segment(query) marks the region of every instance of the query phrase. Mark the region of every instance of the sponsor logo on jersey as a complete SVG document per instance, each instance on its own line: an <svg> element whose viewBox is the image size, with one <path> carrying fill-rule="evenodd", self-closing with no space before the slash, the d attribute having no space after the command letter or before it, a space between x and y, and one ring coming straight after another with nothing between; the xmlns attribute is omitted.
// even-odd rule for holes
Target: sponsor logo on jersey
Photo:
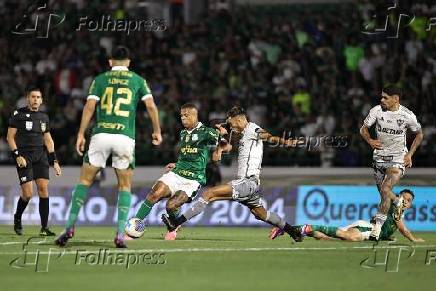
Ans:
<svg viewBox="0 0 436 291"><path fill-rule="evenodd" d="M45 122L41 122L41 131L44 132L46 131L46 123Z"/></svg>
<svg viewBox="0 0 436 291"><path fill-rule="evenodd" d="M188 145L189 146L182 147L180 151L181 151L182 154L190 153L193 154L191 153L195 154L198 153L198 148L194 147L192 147Z"/></svg>
<svg viewBox="0 0 436 291"><path fill-rule="evenodd" d="M30 131L31 129L32 131L33 126L33 122L31 121L26 121L25 126L26 130Z"/></svg>
<svg viewBox="0 0 436 291"><path fill-rule="evenodd" d="M400 126L404 123L404 120L402 119L397 119L397 123L399 127Z"/></svg>
<svg viewBox="0 0 436 291"><path fill-rule="evenodd" d="M190 134L187 134L185 137L185 142L188 142L190 138Z"/></svg>
<svg viewBox="0 0 436 291"><path fill-rule="evenodd" d="M397 129L385 128L383 126L383 128L379 125L378 124L377 129L378 131L383 133L399 135L403 134L404 131L401 129L395 130Z"/></svg>

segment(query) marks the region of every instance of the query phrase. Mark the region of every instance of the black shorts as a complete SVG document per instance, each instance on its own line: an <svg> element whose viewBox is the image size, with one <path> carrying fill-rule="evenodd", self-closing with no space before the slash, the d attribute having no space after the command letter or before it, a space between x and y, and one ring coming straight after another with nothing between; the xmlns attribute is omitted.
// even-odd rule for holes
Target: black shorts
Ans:
<svg viewBox="0 0 436 291"><path fill-rule="evenodd" d="M34 180L41 178L45 179L49 179L49 165L47 153L45 150L37 150L33 151L19 151L20 155L24 157L28 165L24 168L20 168L16 167L20 183L21 184Z"/></svg>

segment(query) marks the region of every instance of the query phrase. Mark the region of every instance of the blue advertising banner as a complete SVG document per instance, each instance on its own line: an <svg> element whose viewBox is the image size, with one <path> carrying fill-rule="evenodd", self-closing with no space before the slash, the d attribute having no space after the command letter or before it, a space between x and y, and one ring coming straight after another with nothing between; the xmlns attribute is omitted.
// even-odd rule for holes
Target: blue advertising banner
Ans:
<svg viewBox="0 0 436 291"><path fill-rule="evenodd" d="M318 186L300 186L298 190L297 203L296 224L322 224L334 226L346 226L357 220L368 220L376 214L380 196L375 186L316 185ZM406 224L409 229L416 231L436 231L436 187L404 186L399 186L394 188L394 192L397 193L405 188L411 189L415 193L415 197L412 208L406 210L404 218Z"/></svg>
<svg viewBox="0 0 436 291"><path fill-rule="evenodd" d="M114 225L117 220L117 189L113 187L92 187L84 204L78 216L77 225ZM195 225L250 226L270 226L265 223L256 219L247 207L236 202L228 201L219 201L209 204L204 212L190 220L188 224ZM296 189L295 187L269 187L261 190L264 195L262 202L266 209L276 213L290 222L294 221ZM51 225L64 225L68 216L71 198L72 187L50 187L50 214L49 219ZM12 224L14 211L19 197L20 189L16 187L0 187L0 224ZM38 208L39 199L36 194L31 200L22 218L24 224L40 224L40 219ZM134 216L139 208L149 190L147 187L132 188L132 202L129 217ZM161 216L165 211L166 198L155 205L146 219L147 225L162 225ZM193 204L195 202L182 206L182 212Z"/></svg>

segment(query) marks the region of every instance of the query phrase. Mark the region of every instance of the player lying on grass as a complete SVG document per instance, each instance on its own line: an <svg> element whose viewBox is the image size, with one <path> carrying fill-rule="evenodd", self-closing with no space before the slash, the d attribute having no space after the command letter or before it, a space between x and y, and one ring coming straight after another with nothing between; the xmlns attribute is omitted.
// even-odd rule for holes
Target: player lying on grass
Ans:
<svg viewBox="0 0 436 291"><path fill-rule="evenodd" d="M204 211L205 207L211 202L219 200L231 200L236 201L248 207L253 215L258 219L278 227L297 241L301 241L301 235L297 228L291 226L274 212L267 211L261 203L260 182L260 172L263 153L263 141L274 143L278 142L287 146L296 146L296 140L284 139L278 137L274 137L262 129L254 123L248 122L247 117L243 109L239 107L233 107L228 113L228 117L227 122L232 131L243 134L239 142L238 157L238 179L234 180L227 184L220 185L207 189L193 206L187 210L184 214L176 218L162 215L162 220L166 224L169 231L172 231L185 222ZM217 148L219 160L223 152L229 152L232 148L231 144L224 145ZM223 126L218 125L221 135L224 136L229 132Z"/></svg>
<svg viewBox="0 0 436 291"><path fill-rule="evenodd" d="M134 217L144 220L148 215L155 204L163 199L168 198L166 209L169 217L175 218L180 214L179 209L184 203L191 202L197 193L201 185L206 185L206 166L210 159L215 160L219 159L216 154L216 149L219 137L219 132L215 129L207 127L198 121L198 111L194 104L187 103L181 107L180 114L181 120L184 127L180 134L180 148L177 163L171 163L166 166L167 173L162 176L154 185ZM171 240L175 239L176 233L173 229L165 238Z"/></svg>
<svg viewBox="0 0 436 291"><path fill-rule="evenodd" d="M375 221L370 222L361 220L359 220L346 227L338 227L318 225L311 225L307 224L298 226L303 237L304 236L309 236L319 240L324 240L339 239L347 241L365 241L370 240L370 235L374 227ZM395 208L392 201L388 214L386 222L383 224L380 235L380 240L389 240L394 233L398 229L403 236L413 242L424 242L424 240L413 235L407 228L403 220L403 216L398 220L394 220L394 214ZM399 197L403 198L404 209L407 209L411 207L414 196L413 192L409 189L405 189L400 192ZM270 234L270 238L273 239L283 234L283 231L277 228L273 228Z"/></svg>

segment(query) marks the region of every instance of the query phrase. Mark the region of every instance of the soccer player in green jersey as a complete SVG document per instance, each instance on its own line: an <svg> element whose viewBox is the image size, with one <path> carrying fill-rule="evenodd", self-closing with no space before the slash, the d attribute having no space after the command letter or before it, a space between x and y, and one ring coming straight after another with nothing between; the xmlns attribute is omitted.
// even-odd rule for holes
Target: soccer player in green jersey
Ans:
<svg viewBox="0 0 436 291"><path fill-rule="evenodd" d="M124 240L124 229L131 203L131 183L134 169L135 129L136 108L139 100L143 101L151 119L153 128L152 141L153 145L159 145L162 141L160 126L158 116L158 111L147 83L143 78L128 69L130 62L128 49L122 46L115 48L109 63L112 69L97 76L91 84L87 101L83 110L82 118L76 142L76 150L82 157L85 147L85 132L96 109L96 122L87 152L84 156L84 160L81 170L79 181L72 194L71 207L65 230L54 243L63 247L74 234L74 226L80 209L86 198L88 190L100 169L105 167L108 157L112 155L112 166L115 170L118 181L118 222L117 231L114 241L116 247L122 248L126 247Z"/></svg>
<svg viewBox="0 0 436 291"><path fill-rule="evenodd" d="M219 134L218 130L207 127L198 121L198 111L194 104L187 103L182 106L180 111L181 121L184 127L180 134L179 154L177 162L168 164L166 167L167 172L155 183L151 190L147 195L145 200L134 217L144 220L150 212L154 204L165 198L169 198L166 205L167 214L171 217L177 217L181 206L185 203L192 201L201 186L206 184L206 167L209 160L218 161L217 155ZM176 238L177 231L170 231L165 238L170 241Z"/></svg>
<svg viewBox="0 0 436 291"><path fill-rule="evenodd" d="M298 226L300 229L303 236L309 236L319 240L324 240L339 239L347 241L365 241L369 240L370 234L374 227L374 221L373 223L361 220L359 220L346 227L337 227L318 225L304 225ZM381 231L380 240L390 240L390 238L395 232L398 229L403 236L413 242L424 242L424 240L413 235L407 228L402 217L398 220L394 219L395 208L392 201L388 214L386 222L383 225ZM408 189L404 189L400 192L399 196L403 198L404 209L408 209L412 206L412 202L414 198L414 193ZM273 228L270 234L270 238L274 239L282 233L275 228Z"/></svg>

